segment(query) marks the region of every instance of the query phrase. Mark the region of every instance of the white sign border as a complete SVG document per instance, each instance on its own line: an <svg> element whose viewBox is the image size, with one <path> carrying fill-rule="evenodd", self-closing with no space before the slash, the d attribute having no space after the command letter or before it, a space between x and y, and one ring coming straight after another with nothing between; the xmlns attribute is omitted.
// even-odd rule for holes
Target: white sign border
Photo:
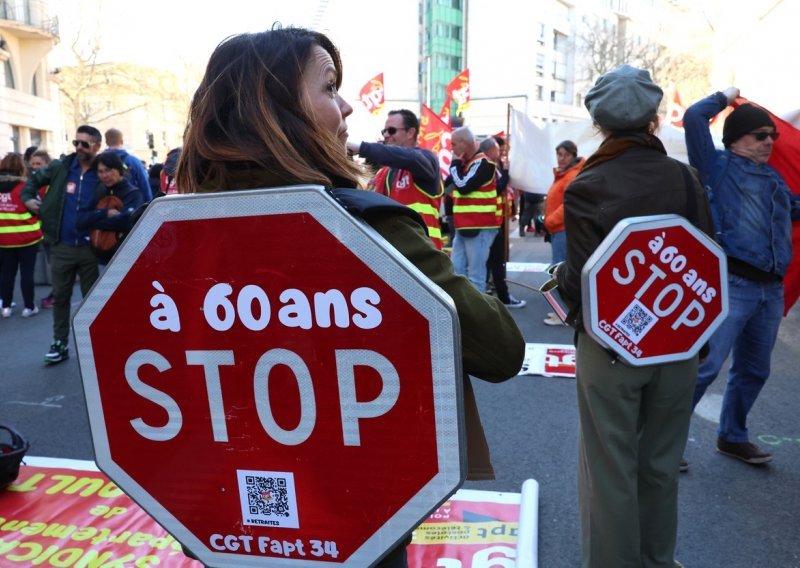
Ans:
<svg viewBox="0 0 800 568"><path fill-rule="evenodd" d="M154 201L125 240L107 269L84 300L72 320L96 458L99 468L177 539L209 565L254 567L311 565L361 568L379 559L372 549L388 550L386 540L396 543L459 488L466 476L460 329L453 300L377 234L372 228L344 211L322 186L303 185L290 187L189 195L168 196ZM433 383L439 471L416 495L343 563L232 554L213 552L149 494L113 460L110 451L89 329L101 310L160 227L165 222L311 212L315 206L320 209L312 215L345 246L395 289L414 289L419 298L404 298L430 322L430 342L434 373ZM377 254L394 262L371 263L367 259Z"/></svg>
<svg viewBox="0 0 800 568"><path fill-rule="evenodd" d="M625 361L634 366L652 365L686 360L694 356L722 323L727 316L729 310L727 268L727 258L723 250L718 244L683 217L673 214L632 217L620 220L609 233L586 262L581 272L582 311L584 328L595 341L611 349ZM599 302L597 297L596 276L613 254L618 246L631 232L674 227L681 226L702 242L719 260L721 269L720 292L722 307L720 314L709 325L706 330L687 352L657 356L636 358L617 342L609 339L600 329L598 319Z"/></svg>

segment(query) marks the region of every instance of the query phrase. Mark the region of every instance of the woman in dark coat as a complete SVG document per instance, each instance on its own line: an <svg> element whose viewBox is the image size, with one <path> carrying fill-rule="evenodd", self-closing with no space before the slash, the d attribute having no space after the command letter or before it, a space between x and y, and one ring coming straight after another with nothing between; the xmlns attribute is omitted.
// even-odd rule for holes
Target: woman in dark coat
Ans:
<svg viewBox="0 0 800 568"><path fill-rule="evenodd" d="M97 155L93 163L103 187L97 191L89 206L85 209L81 209L78 213L77 228L82 229L109 231L117 234L117 243L111 249L105 250L94 249L100 264L107 264L117 249L124 235L132 228L134 222L133 213L144 203L144 197L142 191L130 183L126 174L126 168L119 156L113 152L104 152ZM97 207L101 200L108 196L116 196L121 202L121 207Z"/></svg>
<svg viewBox="0 0 800 568"><path fill-rule="evenodd" d="M685 166L667 156L662 142L654 135L662 92L645 71L625 65L601 77L586 96L585 103L605 139L566 190L564 203L568 259L555 270L559 289L570 310L567 322L576 326L576 369L580 430L579 434L578 485L582 528L583 568L632 567L673 568L677 529L678 474L683 450L687 439L699 356L682 361L634 367L625 363L587 334L582 325L582 266L618 222L628 217L673 214L689 218L706 234L713 234L709 205L702 187Z"/></svg>

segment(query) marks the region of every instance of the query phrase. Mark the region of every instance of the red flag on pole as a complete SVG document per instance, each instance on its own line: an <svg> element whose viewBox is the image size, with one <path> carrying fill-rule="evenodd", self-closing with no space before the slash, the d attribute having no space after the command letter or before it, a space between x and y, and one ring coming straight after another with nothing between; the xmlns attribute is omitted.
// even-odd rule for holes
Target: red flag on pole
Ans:
<svg viewBox="0 0 800 568"><path fill-rule="evenodd" d="M469 69L465 69L452 80L446 88L446 95L453 100L457 104L456 112L459 113L469 108L470 100Z"/></svg>
<svg viewBox="0 0 800 568"><path fill-rule="evenodd" d="M379 73L365 84L362 88L359 94L360 99L370 113L377 115L384 106L384 84L383 73Z"/></svg>
<svg viewBox="0 0 800 568"><path fill-rule="evenodd" d="M439 158L440 171L444 180L449 174L449 167L452 160L452 151L451 138L452 128L447 124L445 124L439 116L423 103L422 108L420 130L418 138L418 143L420 147L433 151Z"/></svg>
<svg viewBox="0 0 800 568"><path fill-rule="evenodd" d="M671 103L668 104L667 113L668 123L678 128L683 128L683 117L685 110L685 108L681 101L677 88L674 89Z"/></svg>
<svg viewBox="0 0 800 568"><path fill-rule="evenodd" d="M771 156L768 162L780 173L794 195L800 194L800 131L789 123L776 116L764 108L740 96L732 104L733 108L743 104L752 104L768 112L776 127L776 131L780 134L780 138L775 142ZM785 303L784 314L785 316L800 296L800 223L794 221L792 231L793 257L784 279L784 295Z"/></svg>

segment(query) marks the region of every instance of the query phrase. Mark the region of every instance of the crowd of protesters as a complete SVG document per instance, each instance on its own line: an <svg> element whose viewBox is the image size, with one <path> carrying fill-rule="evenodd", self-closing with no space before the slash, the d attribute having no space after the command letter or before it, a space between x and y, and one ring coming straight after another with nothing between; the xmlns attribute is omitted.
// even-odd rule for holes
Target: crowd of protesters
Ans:
<svg viewBox="0 0 800 568"><path fill-rule="evenodd" d="M106 132L107 149L102 149L103 134L91 125L80 125L72 142L75 151L53 160L44 148L29 147L24 154L9 152L0 162L0 314L5 321L16 316L23 318L35 317L43 309L51 309L53 314L53 342L43 358L46 364L60 363L68 358L70 307L74 285L78 282L85 296L145 205L155 197L175 192L174 182L178 148L169 153L165 164L154 164L147 170L144 163L124 150L122 132L112 128ZM37 280L42 284L52 283L52 291L38 299L34 297ZM18 307L14 299L14 288L18 278L23 306Z"/></svg>
<svg viewBox="0 0 800 568"><path fill-rule="evenodd" d="M575 328L579 422L578 500L580 504L583 566L676 566L678 474L689 465L682 459L693 408L733 351L716 448L720 453L754 466L768 463L773 456L749 441L745 419L769 374L769 363L783 309L782 281L791 257L791 222L800 218L800 207L780 174L767 163L779 133L769 114L756 107L742 104L725 121L722 151L714 148L707 122L738 98L738 88L718 92L688 109L685 120L689 159L697 172L669 157L656 133L662 93L647 71L624 65L600 77L584 99L604 142L585 160L569 139L557 145L558 169L543 212L539 199L526 197L519 236L533 231L551 234L555 281L569 310L567 323ZM503 288L504 270L496 273L496 299L486 294L491 245L499 245L498 228L508 226L507 169L495 139L482 144L468 127L457 127L452 136L454 158L443 183L434 154L417 148L418 120L408 109L389 112L381 143L346 142L346 119L353 109L338 95L342 65L337 50L324 34L290 28L230 37L216 49L192 106L185 151L175 150L148 171L124 150L119 130L106 132L107 150L101 151L103 136L94 126L80 125L73 141L75 152L52 161L40 149L26 156L10 153L0 161L0 271L2 318L31 317L40 312L32 292L35 261L48 242L52 279L53 341L44 359L49 365L68 359L70 301L77 278L85 296L144 204L166 193L218 192L316 182L337 189L340 200L352 202L352 211L381 211L363 219L454 299L465 341L462 351L464 373L495 383L512 377L521 364L525 341L506 308L524 307ZM710 354L656 365L627 366L583 329L583 267L618 221L632 216L679 214L719 241L728 258L731 316L709 342ZM490 479L495 476L468 377L464 374L469 478ZM369 194L353 190L362 182L363 170L351 160L356 153L378 166ZM393 549L380 566L405 567L405 548L410 535ZM19 270L23 306L15 311L12 288ZM113 240L109 246L97 244L106 236ZM275 85L275 76L284 77L286 84ZM232 102L229 92L243 92Z"/></svg>

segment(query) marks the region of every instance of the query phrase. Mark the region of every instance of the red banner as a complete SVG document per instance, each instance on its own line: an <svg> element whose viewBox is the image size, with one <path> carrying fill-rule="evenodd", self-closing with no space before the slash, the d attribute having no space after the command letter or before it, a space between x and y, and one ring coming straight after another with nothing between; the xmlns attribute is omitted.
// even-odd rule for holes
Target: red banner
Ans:
<svg viewBox="0 0 800 568"><path fill-rule="evenodd" d="M0 566L163 566L173 568L201 568L202 564L184 556L181 545L101 472L27 465L21 468L18 480L0 494Z"/></svg>
<svg viewBox="0 0 800 568"><path fill-rule="evenodd" d="M423 103L422 108L420 130L418 138L418 143L420 147L431 150L438 155L441 174L443 179L449 175L449 169L452 158L452 150L451 137L452 129L449 125L444 123L441 118Z"/></svg>
<svg viewBox="0 0 800 568"><path fill-rule="evenodd" d="M470 92L469 69L465 69L460 73L450 82L446 88L446 95L453 100L457 104L456 113L462 112L468 108L470 103Z"/></svg>
<svg viewBox="0 0 800 568"><path fill-rule="evenodd" d="M549 344L527 343L522 367L518 375L533 375L551 377L561 377L574 378L576 361L575 347L567 344Z"/></svg>
<svg viewBox="0 0 800 568"><path fill-rule="evenodd" d="M456 495L441 506L421 525L414 531L412 543L407 548L409 568L428 568L438 566L467 567L514 566L520 514L520 495L513 493L495 493L482 491L460 490Z"/></svg>
<svg viewBox="0 0 800 568"><path fill-rule="evenodd" d="M370 113L376 115L380 112L384 105L384 82L383 73L379 73L365 84L362 88L359 94L360 99Z"/></svg>
<svg viewBox="0 0 800 568"><path fill-rule="evenodd" d="M26 465L21 468L18 480L0 495L0 566L162 566L166 568L202 568L201 563L187 558L183 553L180 544L161 527L101 472L65 467L46 467ZM512 566L516 557L520 512L520 494L469 490L462 489L436 510L414 533L412 542L408 549L409 568L426 568L434 566ZM48 458L28 458L30 462L44 461Z"/></svg>
<svg viewBox="0 0 800 568"><path fill-rule="evenodd" d="M794 195L800 194L800 130L773 114L763 107L740 96L733 102L732 106L736 107L742 104L753 104L767 111L775 124L780 137L774 144L772 153L768 163L774 167L780 173ZM785 301L784 316L790 310L800 296L800 223L793 222L792 242L793 246L793 257L784 279L784 289Z"/></svg>

